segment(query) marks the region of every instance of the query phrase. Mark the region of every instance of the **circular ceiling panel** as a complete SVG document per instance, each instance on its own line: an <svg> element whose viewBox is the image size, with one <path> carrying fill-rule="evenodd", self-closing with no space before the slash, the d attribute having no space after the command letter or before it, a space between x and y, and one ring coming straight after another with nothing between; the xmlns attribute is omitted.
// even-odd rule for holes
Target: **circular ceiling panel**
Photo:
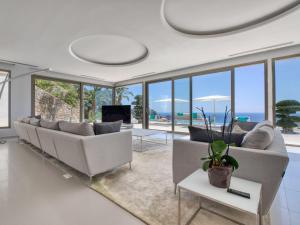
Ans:
<svg viewBox="0 0 300 225"><path fill-rule="evenodd" d="M133 39L127 37L115 35L95 35L93 36L89 36L83 37L72 42L69 48L72 55L77 58L84 61L97 64L108 65L124 65L134 63L139 61L147 56L148 50L146 46Z"/></svg>
<svg viewBox="0 0 300 225"><path fill-rule="evenodd" d="M239 30L265 22L285 13L290 10L300 5L300 0L252 0L248 1L238 0L186 0L164 0L162 7L162 15L169 26L178 31L186 34L197 35L215 35Z"/></svg>

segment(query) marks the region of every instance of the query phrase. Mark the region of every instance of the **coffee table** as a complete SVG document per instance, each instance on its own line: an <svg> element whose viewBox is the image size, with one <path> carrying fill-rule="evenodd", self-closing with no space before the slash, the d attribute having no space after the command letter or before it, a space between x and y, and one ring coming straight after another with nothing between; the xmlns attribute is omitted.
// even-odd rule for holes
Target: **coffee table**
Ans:
<svg viewBox="0 0 300 225"><path fill-rule="evenodd" d="M250 199L245 198L237 195L232 194L227 192L227 189L218 188L213 186L209 184L208 174L201 169L199 169L183 180L178 184L178 225L182 224L181 223L181 191L183 190L191 192L199 197L199 207L192 216L185 224L189 224L196 215L201 209L201 198L208 199L212 201L235 209L250 214L255 215L256 219L256 224L261 224L261 191L262 185L258 183L235 177L231 177L231 183L230 188L245 192L250 193ZM241 224L241 223L223 215L218 215L230 220L236 223ZM217 214L209 209L204 209L211 212Z"/></svg>
<svg viewBox="0 0 300 225"><path fill-rule="evenodd" d="M143 141L154 143L161 144L163 143L159 142L152 141L148 139L145 140L146 137L150 137L151 136L160 134L165 135L165 144L169 143L167 141L167 133L166 131L158 130L154 130L138 128L133 128L132 131L132 136L135 137L140 140L140 151L143 151Z"/></svg>

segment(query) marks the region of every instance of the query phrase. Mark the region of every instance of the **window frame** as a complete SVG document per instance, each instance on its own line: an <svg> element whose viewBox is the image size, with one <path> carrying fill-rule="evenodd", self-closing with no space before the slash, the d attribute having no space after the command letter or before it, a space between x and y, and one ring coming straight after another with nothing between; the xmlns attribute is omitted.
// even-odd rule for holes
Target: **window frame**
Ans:
<svg viewBox="0 0 300 225"><path fill-rule="evenodd" d="M9 70L4 69L0 69L0 71L7 72L8 74L8 80L9 78L8 85L8 126L6 126L0 127L0 129L7 129L11 128L11 80L10 82L11 76L11 71Z"/></svg>
<svg viewBox="0 0 300 225"><path fill-rule="evenodd" d="M35 74L34 73L31 77L31 116L34 116L35 114L35 80L40 79L52 81L64 82L69 83L75 84L79 84L80 88L79 87L80 109L80 122L84 121L84 91L83 89L84 85L91 85L103 88L107 88L112 89L112 103L114 106L114 88L113 86L103 85L92 83L76 81L69 80L67 79L55 78L47 76L43 76Z"/></svg>
<svg viewBox="0 0 300 225"><path fill-rule="evenodd" d="M153 79L154 80L145 81L145 89L144 93L145 97L145 101L144 105L145 111L145 116L144 114L145 121L144 121L146 129L149 129L148 110L149 112L149 101L148 103L149 92L148 88L149 84L166 81L172 81L172 116L173 120L174 120L174 80L185 78L189 78L190 80L190 125L192 122L192 107L193 79L191 79L195 76L208 75L212 73L224 72L225 71L230 71L231 75L231 110L235 116L235 95L234 97L235 91L235 78L234 69L238 67L249 66L257 64L264 64L264 91L265 97L264 95L265 109L265 119L268 119L268 92L269 88L268 83L268 59L264 59L262 60L254 61L245 63L237 64L206 70L195 72L185 74L173 77ZM172 131L170 132L177 133L183 133L174 131L174 121L172 123ZM125 84L121 86L126 86Z"/></svg>

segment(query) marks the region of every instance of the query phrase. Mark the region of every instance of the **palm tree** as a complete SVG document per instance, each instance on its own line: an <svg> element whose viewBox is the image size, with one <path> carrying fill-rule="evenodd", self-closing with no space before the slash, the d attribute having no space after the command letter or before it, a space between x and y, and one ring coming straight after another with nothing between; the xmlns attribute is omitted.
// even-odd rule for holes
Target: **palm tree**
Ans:
<svg viewBox="0 0 300 225"><path fill-rule="evenodd" d="M115 96L115 102L117 105L121 105L122 104L122 100L125 99L128 101L131 99L129 98L134 96L134 94L133 93L129 91L127 87L118 87L117 89L116 87Z"/></svg>

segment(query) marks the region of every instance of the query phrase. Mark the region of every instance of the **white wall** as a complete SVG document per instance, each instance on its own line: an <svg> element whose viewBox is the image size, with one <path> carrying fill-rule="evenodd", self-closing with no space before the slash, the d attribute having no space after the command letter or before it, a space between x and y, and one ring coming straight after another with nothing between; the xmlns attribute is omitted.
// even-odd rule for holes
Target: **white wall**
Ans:
<svg viewBox="0 0 300 225"><path fill-rule="evenodd" d="M31 74L26 76L11 80L11 128L0 128L0 137L10 137L16 135L15 131L13 127L13 121L31 115ZM93 83L101 85L113 86L113 83L105 82L100 81L71 75L53 72L44 72L40 73L35 73L38 75L71 80L76 81L88 83ZM11 71L11 77L14 78L22 74L31 72L36 69L25 66L16 65L0 63L0 69L7 70Z"/></svg>

